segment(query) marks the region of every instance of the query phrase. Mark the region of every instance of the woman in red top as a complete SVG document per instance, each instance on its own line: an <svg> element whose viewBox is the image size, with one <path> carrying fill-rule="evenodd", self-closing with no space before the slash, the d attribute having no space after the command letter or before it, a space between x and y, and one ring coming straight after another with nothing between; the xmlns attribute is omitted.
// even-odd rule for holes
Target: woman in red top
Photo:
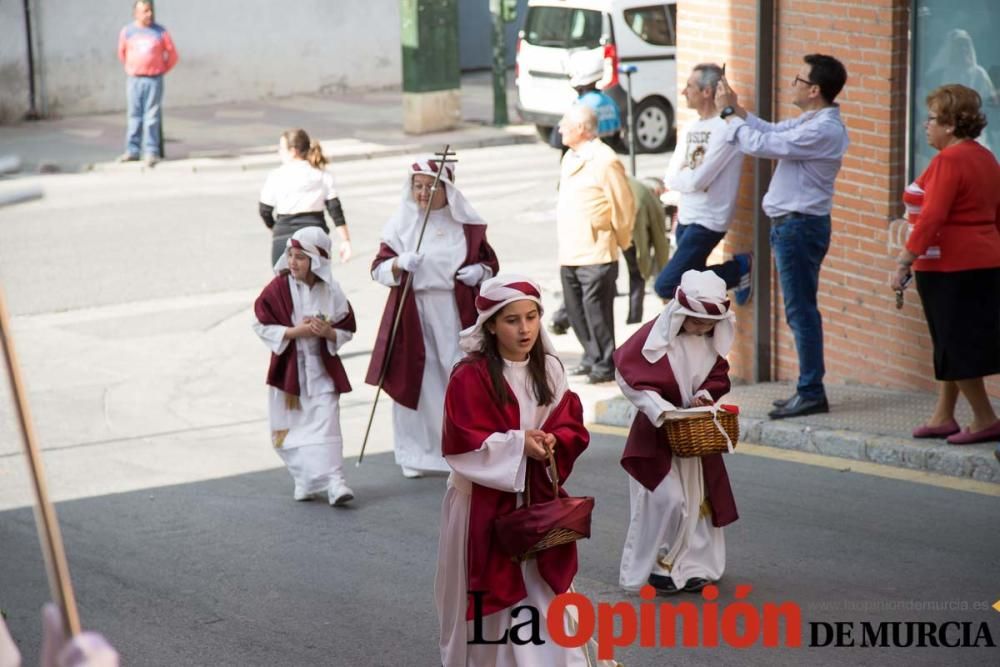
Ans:
<svg viewBox="0 0 1000 667"><path fill-rule="evenodd" d="M955 83L934 89L926 99L929 111L925 124L928 143L939 152L918 179L905 190L904 199L912 226L906 246L897 259L899 266L892 280L893 289L900 289L913 270L933 343L935 376L941 383L937 406L929 421L912 432L915 438L946 437L949 443L957 445L1000 440L1000 424L985 388L984 376L1000 373L1000 166L991 152L975 141L986 124L979 93L967 87ZM954 413L959 392L967 399L973 410L973 423L963 431L955 420Z"/></svg>

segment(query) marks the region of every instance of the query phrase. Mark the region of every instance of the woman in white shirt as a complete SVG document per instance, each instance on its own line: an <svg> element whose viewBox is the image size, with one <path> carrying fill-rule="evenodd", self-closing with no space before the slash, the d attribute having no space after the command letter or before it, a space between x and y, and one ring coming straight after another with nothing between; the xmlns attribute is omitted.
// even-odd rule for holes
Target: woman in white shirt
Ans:
<svg viewBox="0 0 1000 667"><path fill-rule="evenodd" d="M273 233L271 265L275 264L284 254L287 240L298 230L307 227L319 227L329 234L323 211L325 207L341 239L339 254L342 262L346 262L351 256L350 238L341 203L335 188L333 175L325 169L327 162L319 142L313 141L303 129L289 129L282 134L279 141L279 154L283 164L268 175L260 195L259 212L264 223Z"/></svg>

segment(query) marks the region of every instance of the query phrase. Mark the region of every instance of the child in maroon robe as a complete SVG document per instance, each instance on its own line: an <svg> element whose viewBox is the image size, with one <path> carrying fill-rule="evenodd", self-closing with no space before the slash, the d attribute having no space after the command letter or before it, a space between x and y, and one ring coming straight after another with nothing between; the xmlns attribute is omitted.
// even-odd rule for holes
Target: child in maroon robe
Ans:
<svg viewBox="0 0 1000 667"><path fill-rule="evenodd" d="M351 339L356 328L353 310L338 282L332 277L330 266L331 240L319 227L306 227L295 232L286 244L286 252L275 265L276 276L254 303L254 330L272 353L267 378L269 389L269 416L272 444L294 480L294 500L308 501L318 494L326 493L331 506L342 506L354 498L354 493L347 485L342 470L343 440L340 423L339 396L352 390L338 352L340 347Z"/></svg>
<svg viewBox="0 0 1000 667"><path fill-rule="evenodd" d="M579 398L567 388L565 372L540 326L541 310L539 287L527 278L508 275L485 280L475 304L479 315L475 324L461 332L461 348L469 354L453 371L446 393L442 451L451 471L443 504L435 595L441 631L440 642L442 664L452 667L477 666L490 667L587 665L583 650L562 648L549 638L544 615L554 596L568 590L577 569L576 546L572 543L550 548L521 563L500 550L493 535L495 518L510 513L523 503L522 494L529 486L532 503L553 499L553 489L545 468L546 447L553 448L561 484L569 477L575 461L589 443ZM483 639L496 640L524 619L511 619L512 606L529 604L541 613L539 632L544 644L470 643L478 628ZM575 621L566 617L566 632L575 633Z"/></svg>
<svg viewBox="0 0 1000 667"><path fill-rule="evenodd" d="M643 326L615 353L616 378L624 394L637 408L621 462L629 475L631 517L621 562L620 585L627 590L637 590L648 583L662 594L697 591L722 577L725 566L725 545L722 527L739 518L721 454L685 458L673 456L661 424L679 409L712 405L731 389L726 358L735 334L725 282L712 272L685 271L674 298L659 317Z"/></svg>

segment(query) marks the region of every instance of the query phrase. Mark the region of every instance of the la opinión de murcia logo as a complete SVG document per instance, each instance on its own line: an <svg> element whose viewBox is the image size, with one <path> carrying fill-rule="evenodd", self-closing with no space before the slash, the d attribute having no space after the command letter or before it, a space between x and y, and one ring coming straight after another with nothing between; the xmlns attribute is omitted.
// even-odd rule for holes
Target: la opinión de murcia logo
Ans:
<svg viewBox="0 0 1000 667"><path fill-rule="evenodd" d="M595 604L581 593L569 592L555 596L545 615L546 629L551 640L564 648L579 648L596 639L598 659L611 661L617 648L636 645L646 648L672 648L677 646L677 630L680 623L682 648L717 647L748 648L759 643L768 648L801 648L803 644L803 623L800 605L792 601L766 602L759 607L746 601L752 590L752 585L736 585L734 595L735 601L720 606L718 586L708 585L702 591L703 604L657 602L655 589L647 585L638 592L642 601L638 605L625 601ZM987 622L947 622L943 623L907 621L859 622L816 622L808 622L810 648L841 647L879 648L906 647L996 647ZM473 637L468 644L544 644L541 634L541 615L536 607L529 605L515 606L511 612L512 619L521 620L499 637L484 637L482 606L483 592L473 590ZM577 621L574 634L567 632L563 620L570 607L575 608Z"/></svg>

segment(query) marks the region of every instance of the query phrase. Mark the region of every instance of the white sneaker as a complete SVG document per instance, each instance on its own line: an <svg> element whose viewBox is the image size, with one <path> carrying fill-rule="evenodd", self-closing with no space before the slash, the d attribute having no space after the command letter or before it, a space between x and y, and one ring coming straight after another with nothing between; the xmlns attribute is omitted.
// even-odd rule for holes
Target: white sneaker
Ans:
<svg viewBox="0 0 1000 667"><path fill-rule="evenodd" d="M294 490L293 497L295 501L309 501L314 498L314 494L306 492L299 487L296 486Z"/></svg>
<svg viewBox="0 0 1000 667"><path fill-rule="evenodd" d="M421 478L425 475L422 471L406 467L407 466L401 466L403 476L408 479L414 479Z"/></svg>
<svg viewBox="0 0 1000 667"><path fill-rule="evenodd" d="M329 503L331 507L341 507L345 505L349 502L354 499L354 493L345 483L341 482L331 486L328 492Z"/></svg>

